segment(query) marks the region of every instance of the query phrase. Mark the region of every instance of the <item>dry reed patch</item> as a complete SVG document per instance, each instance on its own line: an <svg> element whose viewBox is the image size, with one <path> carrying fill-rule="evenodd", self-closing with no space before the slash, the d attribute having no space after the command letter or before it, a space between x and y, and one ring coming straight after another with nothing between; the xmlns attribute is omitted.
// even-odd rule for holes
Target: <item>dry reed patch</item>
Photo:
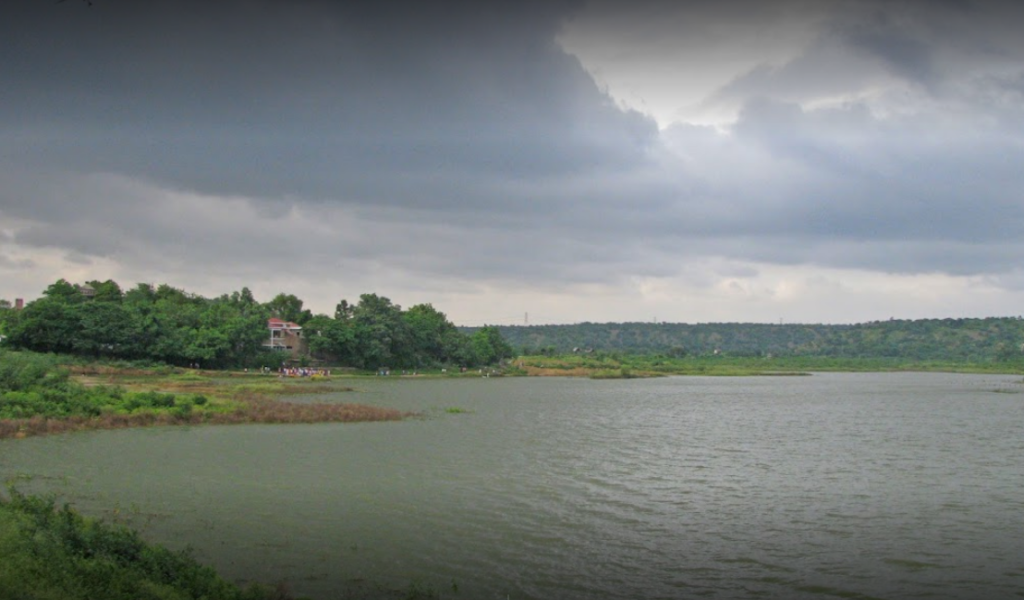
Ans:
<svg viewBox="0 0 1024 600"><path fill-rule="evenodd" d="M210 396L223 396L230 391L225 385L210 381L174 381L152 376L144 378L135 378L112 375L108 376L94 375L73 375L72 379L86 387L109 386L116 386L130 392L144 392L153 391L167 393L181 393L200 394Z"/></svg>
<svg viewBox="0 0 1024 600"><path fill-rule="evenodd" d="M134 427L213 424L218 425L243 424L288 424L332 422L336 423L396 421L416 414L391 409L357 404L329 404L323 403L305 404L289 403L258 395L248 395L234 399L237 404L233 409L225 412L213 411L194 411L189 414L176 414L169 412L110 413L95 417L76 416L61 418L33 417L26 419L12 419L0 420L0 439L17 438L67 433L88 430L107 430Z"/></svg>
<svg viewBox="0 0 1024 600"><path fill-rule="evenodd" d="M113 376L131 376L154 377L153 371L139 368L117 367L106 365L93 364L91 365L69 365L65 367L67 371L73 375L90 375ZM183 372L175 368L175 372Z"/></svg>
<svg viewBox="0 0 1024 600"><path fill-rule="evenodd" d="M526 365L521 368L529 376L550 376L573 377L588 377L594 373L595 369L582 367L566 368L555 368L539 367Z"/></svg>
<svg viewBox="0 0 1024 600"><path fill-rule="evenodd" d="M158 425L175 425L198 424L203 422L203 415L199 413L187 416L172 415L168 413L146 413L131 414L108 414L97 417L76 416L61 418L50 418L39 416L23 419L14 419L0 420L0 438L22 438L43 435L60 434L86 430L111 429Z"/></svg>
<svg viewBox="0 0 1024 600"><path fill-rule="evenodd" d="M211 415L210 423L234 423L239 422L262 423L303 423L396 421L412 415L395 409L375 407L360 404L294 403L284 402L261 396L250 396L239 400L241 405L236 411Z"/></svg>
<svg viewBox="0 0 1024 600"><path fill-rule="evenodd" d="M110 385L113 383L113 379L109 377L103 377L96 375L72 375L72 379L76 382L86 387L94 387L106 385Z"/></svg>

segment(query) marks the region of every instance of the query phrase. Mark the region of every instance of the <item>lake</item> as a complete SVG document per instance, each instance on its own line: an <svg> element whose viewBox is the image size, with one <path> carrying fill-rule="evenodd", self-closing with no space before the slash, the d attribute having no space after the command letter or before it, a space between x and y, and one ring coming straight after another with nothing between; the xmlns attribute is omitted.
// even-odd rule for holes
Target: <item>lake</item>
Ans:
<svg viewBox="0 0 1024 600"><path fill-rule="evenodd" d="M148 538L178 549L191 544L197 557L233 580L284 581L293 593L328 600L362 582L407 589L411 583L441 591L445 598L529 599L640 598L1024 598L1024 387L1019 376L902 373L733 378L687 377L628 380L513 378L430 380L371 379L354 382L361 391L293 400L357 402L424 412L424 418L391 423L152 428L0 441L0 474L26 492L54 492L87 514L130 522Z"/></svg>

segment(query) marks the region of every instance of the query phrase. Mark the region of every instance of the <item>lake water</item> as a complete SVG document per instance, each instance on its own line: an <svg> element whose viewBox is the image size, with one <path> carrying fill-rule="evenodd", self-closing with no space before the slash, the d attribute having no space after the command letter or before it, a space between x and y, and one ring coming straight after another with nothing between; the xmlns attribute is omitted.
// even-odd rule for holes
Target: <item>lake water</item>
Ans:
<svg viewBox="0 0 1024 600"><path fill-rule="evenodd" d="M87 514L128 520L149 538L179 549L190 543L199 557L233 580L285 581L292 592L321 600L337 597L357 580L404 589L414 582L455 598L533 599L572 598L1024 598L1024 387L1019 376L931 374L818 374L809 377L687 378L598 381L575 379L359 380L362 393L315 397L424 411L426 418L395 423L161 428L86 433L0 442L0 474L28 492L55 492Z"/></svg>

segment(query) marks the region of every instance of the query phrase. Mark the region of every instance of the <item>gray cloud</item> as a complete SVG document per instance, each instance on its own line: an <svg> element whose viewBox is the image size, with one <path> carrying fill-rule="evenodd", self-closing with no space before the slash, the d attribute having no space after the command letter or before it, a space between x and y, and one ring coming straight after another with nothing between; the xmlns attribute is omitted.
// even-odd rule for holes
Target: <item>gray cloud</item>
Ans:
<svg viewBox="0 0 1024 600"><path fill-rule="evenodd" d="M653 124L636 114L623 114L600 92L574 60L552 44L555 29L572 8L564 2L502 10L473 3L444 3L426 10L410 5L371 5L327 2L158 2L146 4L112 0L87 11L20 1L21 18L7 19L2 35L6 60L0 74L9 84L3 97L7 160L44 161L87 171L125 172L204 192L273 196L292 194L358 203L441 204L452 202L446 177L484 175L512 180L594 169L622 169L638 162L656 134ZM411 201L409 187L420 197Z"/></svg>
<svg viewBox="0 0 1024 600"><path fill-rule="evenodd" d="M736 122L719 129L679 123L660 132L651 118L619 107L555 41L562 24L587 8L576 2L530 3L505 9L473 3L381 5L320 1L194 2L103 0L92 7L17 0L0 24L0 138L0 217L12 222L6 244L37 252L59 252L70 262L113 261L130 273L175 273L209 282L250 280L287 289L290 281L316 281L327 273L351 280L417 288L567 289L583 285L621 285L636 278L674 278L709 287L724 277L756 279L765 265L801 265L910 274L985 275L1014 286L1023 253L1024 204L1018 192L1024 167L1024 46L997 25L1006 7L952 2L925 15L923 3L834 2L811 43L783 64L755 66L708 96L708 104L729 103L739 111ZM666 4L648 3L628 23L633 36L649 25L664 33ZM697 30L702 15L743 19L706 3L688 3ZM800 5L760 6L758 15L791 15ZM3 259L0 269L26 269L43 261ZM700 259L721 265L709 271L691 266ZM982 39L988 24L998 33Z"/></svg>
<svg viewBox="0 0 1024 600"><path fill-rule="evenodd" d="M861 25L845 32L846 41L856 48L879 60L896 75L924 86L931 87L935 84L938 76L935 71L929 45L890 24L882 17L879 22L868 25Z"/></svg>

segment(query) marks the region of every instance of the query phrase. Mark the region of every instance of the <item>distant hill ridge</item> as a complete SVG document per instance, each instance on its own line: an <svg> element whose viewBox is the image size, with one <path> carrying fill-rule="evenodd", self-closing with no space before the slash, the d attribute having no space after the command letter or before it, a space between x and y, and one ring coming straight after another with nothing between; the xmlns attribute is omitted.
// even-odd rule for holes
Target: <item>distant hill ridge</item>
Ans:
<svg viewBox="0 0 1024 600"><path fill-rule="evenodd" d="M992 317L878 321L851 325L729 323L585 323L562 325L498 326L500 333L513 348L527 354L597 351L633 353L655 353L681 356L719 353L736 356L765 356L892 357L925 360L987 361L1010 359L1021 356L1024 348L1024 320L1020 317Z"/></svg>

